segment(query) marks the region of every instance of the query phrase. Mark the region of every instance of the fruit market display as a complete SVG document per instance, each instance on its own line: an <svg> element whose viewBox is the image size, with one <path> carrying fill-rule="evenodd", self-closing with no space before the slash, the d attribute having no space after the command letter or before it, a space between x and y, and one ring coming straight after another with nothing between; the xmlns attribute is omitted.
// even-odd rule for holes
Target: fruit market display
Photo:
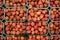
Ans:
<svg viewBox="0 0 60 40"><path fill-rule="evenodd" d="M0 0L0 40L60 40L60 0Z"/></svg>
<svg viewBox="0 0 60 40"><path fill-rule="evenodd" d="M28 5L31 9L33 7L40 8L47 8L48 6L49 1L47 0L28 0Z"/></svg>
<svg viewBox="0 0 60 40"><path fill-rule="evenodd" d="M50 17L52 21L60 21L60 8L52 8L50 12Z"/></svg>
<svg viewBox="0 0 60 40"><path fill-rule="evenodd" d="M60 22L51 22L50 25L50 33L53 34L60 34Z"/></svg>
<svg viewBox="0 0 60 40"><path fill-rule="evenodd" d="M6 40L26 40L26 37L20 36L8 36L7 35Z"/></svg>
<svg viewBox="0 0 60 40"><path fill-rule="evenodd" d="M0 20L3 20L4 18L4 8L0 7Z"/></svg>
<svg viewBox="0 0 60 40"><path fill-rule="evenodd" d="M25 30L26 27L24 22L6 22L6 25L5 23L6 29L5 27L6 34L11 34L15 35L24 34L26 29Z"/></svg>
<svg viewBox="0 0 60 40"><path fill-rule="evenodd" d="M4 33L3 32L3 30L4 26L2 22L0 22L0 34Z"/></svg>
<svg viewBox="0 0 60 40"><path fill-rule="evenodd" d="M26 6L26 0L6 0L5 2L6 4L5 5L9 7L15 7Z"/></svg>
<svg viewBox="0 0 60 40"><path fill-rule="evenodd" d="M52 36L51 35L50 40L60 40L60 36Z"/></svg>
<svg viewBox="0 0 60 40"><path fill-rule="evenodd" d="M51 7L60 7L60 0L50 0L50 3Z"/></svg>
<svg viewBox="0 0 60 40"><path fill-rule="evenodd" d="M31 8L30 10L29 8L28 15L28 20L31 21L31 20L36 21L47 21L49 17L49 13L47 9L43 9Z"/></svg>
<svg viewBox="0 0 60 40"><path fill-rule="evenodd" d="M48 36L42 36L36 35L38 36L33 35L29 35L29 36L28 40L48 40Z"/></svg>
<svg viewBox="0 0 60 40"><path fill-rule="evenodd" d="M6 13L6 20L16 21L17 19L17 21L22 20L26 20L26 9L24 8L6 8L5 15Z"/></svg>
<svg viewBox="0 0 60 40"><path fill-rule="evenodd" d="M26 29L28 34L46 34L48 29L48 26L46 22L28 22L28 25Z"/></svg>

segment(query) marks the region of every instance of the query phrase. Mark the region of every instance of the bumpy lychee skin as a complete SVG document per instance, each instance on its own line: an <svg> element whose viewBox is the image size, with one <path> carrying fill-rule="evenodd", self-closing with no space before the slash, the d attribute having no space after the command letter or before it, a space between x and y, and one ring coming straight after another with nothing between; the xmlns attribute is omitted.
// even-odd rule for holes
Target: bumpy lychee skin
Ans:
<svg viewBox="0 0 60 40"><path fill-rule="evenodd" d="M48 30L48 26L46 22L28 22L28 24L26 30L28 34L46 34Z"/></svg>

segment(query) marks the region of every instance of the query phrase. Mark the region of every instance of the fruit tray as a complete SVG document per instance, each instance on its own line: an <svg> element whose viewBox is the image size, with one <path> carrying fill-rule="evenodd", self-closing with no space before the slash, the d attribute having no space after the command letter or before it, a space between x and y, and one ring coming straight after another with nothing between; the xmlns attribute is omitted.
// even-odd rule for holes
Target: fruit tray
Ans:
<svg viewBox="0 0 60 40"><path fill-rule="evenodd" d="M60 40L60 0L0 0L0 40Z"/></svg>
<svg viewBox="0 0 60 40"><path fill-rule="evenodd" d="M28 39L24 36L20 36L10 35L11 36L7 35L6 38L6 40L26 40Z"/></svg>
<svg viewBox="0 0 60 40"><path fill-rule="evenodd" d="M15 8L11 7L9 7L5 9L5 17L7 21L25 21L27 18L27 11L25 7L20 7L22 8L18 7L13 7Z"/></svg>

